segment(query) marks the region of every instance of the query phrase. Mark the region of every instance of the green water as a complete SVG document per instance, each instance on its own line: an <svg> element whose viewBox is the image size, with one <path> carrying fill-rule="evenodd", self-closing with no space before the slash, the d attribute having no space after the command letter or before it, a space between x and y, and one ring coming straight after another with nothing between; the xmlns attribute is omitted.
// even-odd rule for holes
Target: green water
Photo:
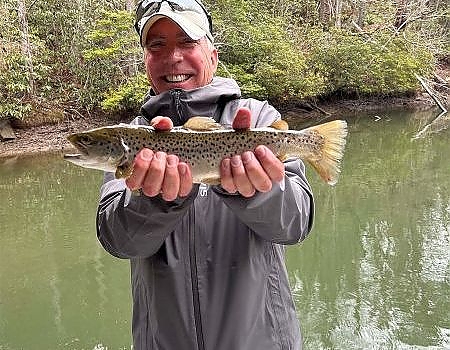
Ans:
<svg viewBox="0 0 450 350"><path fill-rule="evenodd" d="M360 117L349 116L350 131L339 183L333 188L323 184L309 167L308 174L314 190L317 206L317 214L313 232L303 244L289 248L287 257L290 279L302 325L305 349L450 349L450 146L448 129L411 143L411 137L433 116L423 113L386 112ZM56 157L38 156L33 158L0 160L0 350L99 349L131 349L131 306L128 262L116 259L104 252L97 242L95 231L95 213L102 173L77 167Z"/></svg>

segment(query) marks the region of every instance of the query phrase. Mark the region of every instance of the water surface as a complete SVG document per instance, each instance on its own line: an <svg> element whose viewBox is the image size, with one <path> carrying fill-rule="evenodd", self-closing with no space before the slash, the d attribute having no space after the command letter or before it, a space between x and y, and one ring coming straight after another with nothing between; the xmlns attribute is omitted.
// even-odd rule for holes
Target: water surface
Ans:
<svg viewBox="0 0 450 350"><path fill-rule="evenodd" d="M312 184L317 205L317 215L313 231L304 243L289 248L287 258L289 273L304 337L305 349L450 349L450 153L449 132L444 130L412 143L411 139L433 115L422 113L385 111L357 117L348 115L350 133L338 186L328 187L308 167L308 176ZM131 306L128 262L111 257L98 244L95 233L95 214L102 174L96 171L79 168L56 157L40 157L0 160L0 350L97 349L131 349Z"/></svg>

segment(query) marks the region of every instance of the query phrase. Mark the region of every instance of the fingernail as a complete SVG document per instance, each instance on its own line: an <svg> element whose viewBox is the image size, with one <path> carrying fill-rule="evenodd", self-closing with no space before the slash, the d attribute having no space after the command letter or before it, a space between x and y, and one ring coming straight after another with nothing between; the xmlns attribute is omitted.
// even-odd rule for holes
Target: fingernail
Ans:
<svg viewBox="0 0 450 350"><path fill-rule="evenodd" d="M181 175L185 175L187 171L186 168L187 167L183 164L182 164L178 166L178 170L180 174Z"/></svg>
<svg viewBox="0 0 450 350"><path fill-rule="evenodd" d="M241 157L242 158L242 162L245 164L249 163L253 158L253 153L251 152L244 152Z"/></svg>
<svg viewBox="0 0 450 350"><path fill-rule="evenodd" d="M152 159L153 157L153 152L151 150L147 149L144 148L141 152L141 158L144 160L148 161Z"/></svg>
<svg viewBox="0 0 450 350"><path fill-rule="evenodd" d="M156 152L155 157L159 160L164 160L165 156L164 158L164 153L162 152Z"/></svg>
<svg viewBox="0 0 450 350"><path fill-rule="evenodd" d="M229 168L231 160L228 158L226 158L222 160L221 165L222 168L225 169Z"/></svg>
<svg viewBox="0 0 450 350"><path fill-rule="evenodd" d="M233 156L231 159L231 166L236 167L238 167L242 165L241 157L239 156Z"/></svg>
<svg viewBox="0 0 450 350"><path fill-rule="evenodd" d="M175 167L177 164L178 163L177 160L174 156L168 156L167 159L167 166L171 167Z"/></svg>
<svg viewBox="0 0 450 350"><path fill-rule="evenodd" d="M263 146L259 146L255 149L255 153L257 157L264 157L266 153L266 148Z"/></svg>

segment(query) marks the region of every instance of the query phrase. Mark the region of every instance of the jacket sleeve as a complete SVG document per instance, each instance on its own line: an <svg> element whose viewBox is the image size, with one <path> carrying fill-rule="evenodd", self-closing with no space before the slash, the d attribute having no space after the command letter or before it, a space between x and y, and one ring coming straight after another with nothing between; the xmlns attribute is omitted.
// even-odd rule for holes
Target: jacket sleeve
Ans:
<svg viewBox="0 0 450 350"><path fill-rule="evenodd" d="M115 180L113 174L107 172L101 191L97 215L97 236L104 249L114 256L121 258L146 257L150 256L157 252L166 238L180 222L197 195L198 187L197 185L187 197L170 202L166 202L159 196L151 198L143 195L134 195L126 186L124 180Z"/></svg>
<svg viewBox="0 0 450 350"><path fill-rule="evenodd" d="M225 192L218 186L213 189L220 195L227 206L253 231L264 239L275 243L286 244L294 244L304 239L311 230L314 216L314 201L311 189L306 178L304 164L301 160L291 159L285 162L285 179L279 184L273 184L272 190L267 193L258 193L249 199L238 195L231 195ZM242 107L250 108L252 112L252 127L262 127L271 125L274 121L280 118L280 113L273 107L267 103L252 99L241 99L238 104L230 105L222 117L223 122L230 124L237 108Z"/></svg>

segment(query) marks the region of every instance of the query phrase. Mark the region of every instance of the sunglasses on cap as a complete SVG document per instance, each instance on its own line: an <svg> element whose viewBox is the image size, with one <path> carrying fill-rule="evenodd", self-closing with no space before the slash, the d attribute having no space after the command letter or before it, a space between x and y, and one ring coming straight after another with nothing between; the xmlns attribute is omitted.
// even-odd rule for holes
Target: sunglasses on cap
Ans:
<svg viewBox="0 0 450 350"><path fill-rule="evenodd" d="M170 6L173 11L191 11L206 15L209 25L209 30L212 34L212 20L211 16L204 6L200 1L194 0L169 0L171 1L163 0L143 0L138 3L136 11L136 18L135 27L137 32L139 32L139 27L138 22L144 17L150 16L156 13L160 10L162 2L166 2Z"/></svg>

